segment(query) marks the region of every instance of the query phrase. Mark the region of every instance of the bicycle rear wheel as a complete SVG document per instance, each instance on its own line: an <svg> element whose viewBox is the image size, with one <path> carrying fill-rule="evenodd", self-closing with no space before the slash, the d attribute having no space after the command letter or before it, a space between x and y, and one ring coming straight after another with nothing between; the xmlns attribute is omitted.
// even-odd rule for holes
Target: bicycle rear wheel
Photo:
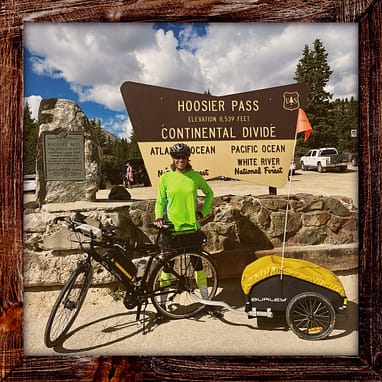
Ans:
<svg viewBox="0 0 382 382"><path fill-rule="evenodd" d="M82 306L91 282L93 271L91 265L87 263L77 267L61 291L53 307L46 325L44 339L47 347L54 347L60 342L69 330L78 314Z"/></svg>
<svg viewBox="0 0 382 382"><path fill-rule="evenodd" d="M196 253L189 252L187 253L178 253L168 256L161 262L157 264L152 273L150 284L152 292L152 301L158 312L163 314L173 319L186 318L194 316L204 308L203 304L195 302L190 293L195 293L198 297L212 300L215 296L218 284L218 277L216 269L212 259L206 252Z"/></svg>

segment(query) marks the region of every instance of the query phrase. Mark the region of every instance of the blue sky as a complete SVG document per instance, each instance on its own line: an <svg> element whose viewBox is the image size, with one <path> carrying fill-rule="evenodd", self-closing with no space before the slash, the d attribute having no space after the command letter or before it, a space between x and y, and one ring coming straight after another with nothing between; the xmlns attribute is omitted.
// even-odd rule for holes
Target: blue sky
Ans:
<svg viewBox="0 0 382 382"><path fill-rule="evenodd" d="M358 98L358 29L357 24L326 23L322 24L289 23L277 24L247 23L162 23L155 24L142 23L117 23L45 24L31 23L25 25L24 84L24 95L32 110L32 116L36 119L40 100L46 98L66 98L75 101L90 119L100 119L104 128L118 136L129 138L132 127L119 90L121 84L126 80L202 93L208 89L215 95L224 95L289 84L293 82L296 67L305 44L311 48L316 37L322 41L328 54L328 62L334 72L327 89L337 98Z"/></svg>
<svg viewBox="0 0 382 382"><path fill-rule="evenodd" d="M64 98L73 100L77 102L79 101L78 95L71 89L70 84L64 78L48 75L50 74L39 74L34 71L33 66L34 61L37 56L32 55L26 48L24 56L24 93L27 98L30 96L37 95L43 99L48 98ZM100 103L92 102L79 102L80 106L89 119L93 118L106 120L113 117L115 115L115 111L109 109ZM35 119L37 119L36 109L35 111L34 109Z"/></svg>

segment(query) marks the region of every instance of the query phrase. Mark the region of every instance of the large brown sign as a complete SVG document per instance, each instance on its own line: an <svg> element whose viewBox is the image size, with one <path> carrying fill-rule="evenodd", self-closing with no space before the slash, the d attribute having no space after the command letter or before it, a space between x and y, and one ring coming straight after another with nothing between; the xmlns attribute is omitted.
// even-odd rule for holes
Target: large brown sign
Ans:
<svg viewBox="0 0 382 382"><path fill-rule="evenodd" d="M169 169L171 162L169 149L174 143L183 142L188 144L192 151L191 160L192 166L207 178L223 176L281 188L286 182L294 148L298 110L304 108L308 93L307 85L295 84L218 97L214 96L130 82L124 82L120 88L151 182L156 184L161 174Z"/></svg>

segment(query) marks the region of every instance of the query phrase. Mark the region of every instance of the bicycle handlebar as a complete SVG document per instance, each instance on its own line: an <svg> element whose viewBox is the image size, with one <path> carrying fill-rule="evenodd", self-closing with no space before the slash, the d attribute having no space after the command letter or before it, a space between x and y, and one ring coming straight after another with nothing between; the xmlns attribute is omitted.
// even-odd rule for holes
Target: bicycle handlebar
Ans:
<svg viewBox="0 0 382 382"><path fill-rule="evenodd" d="M78 232L98 242L102 242L102 239L110 240L114 235L117 227L111 224L98 228L92 225L86 223L87 216L77 213L76 213L74 217L66 216L58 216L53 219L53 224L58 224L59 222L63 222L67 229L74 232ZM162 227L159 227L153 223L147 225L148 228L155 228L159 230L158 235L156 241L159 241L160 233L166 230L172 230L174 227L172 223L165 222Z"/></svg>
<svg viewBox="0 0 382 382"><path fill-rule="evenodd" d="M74 232L79 232L93 239L97 240L101 240L102 236L103 230L89 224L85 223L85 219L81 219L81 221L77 221L68 216L58 216L53 219L54 224L57 224L61 221L66 223L68 229ZM112 230L108 227L107 233L111 234Z"/></svg>
<svg viewBox="0 0 382 382"><path fill-rule="evenodd" d="M159 230L164 229L173 229L174 227L175 226L171 223L164 223L162 227L159 227L153 223L151 223L146 226L149 228L155 228Z"/></svg>

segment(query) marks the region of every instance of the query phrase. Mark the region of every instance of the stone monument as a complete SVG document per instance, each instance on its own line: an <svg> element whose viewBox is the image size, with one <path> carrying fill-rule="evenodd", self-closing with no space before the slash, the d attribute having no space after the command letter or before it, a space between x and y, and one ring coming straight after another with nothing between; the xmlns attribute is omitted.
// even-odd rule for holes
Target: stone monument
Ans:
<svg viewBox="0 0 382 382"><path fill-rule="evenodd" d="M36 181L37 185L36 192L37 200L40 205L47 203L59 202L88 201L95 201L101 178L101 150L95 132L88 119L79 106L71 100L52 98L43 100L40 105L38 118L39 128L37 156L36 160L37 174Z"/></svg>

